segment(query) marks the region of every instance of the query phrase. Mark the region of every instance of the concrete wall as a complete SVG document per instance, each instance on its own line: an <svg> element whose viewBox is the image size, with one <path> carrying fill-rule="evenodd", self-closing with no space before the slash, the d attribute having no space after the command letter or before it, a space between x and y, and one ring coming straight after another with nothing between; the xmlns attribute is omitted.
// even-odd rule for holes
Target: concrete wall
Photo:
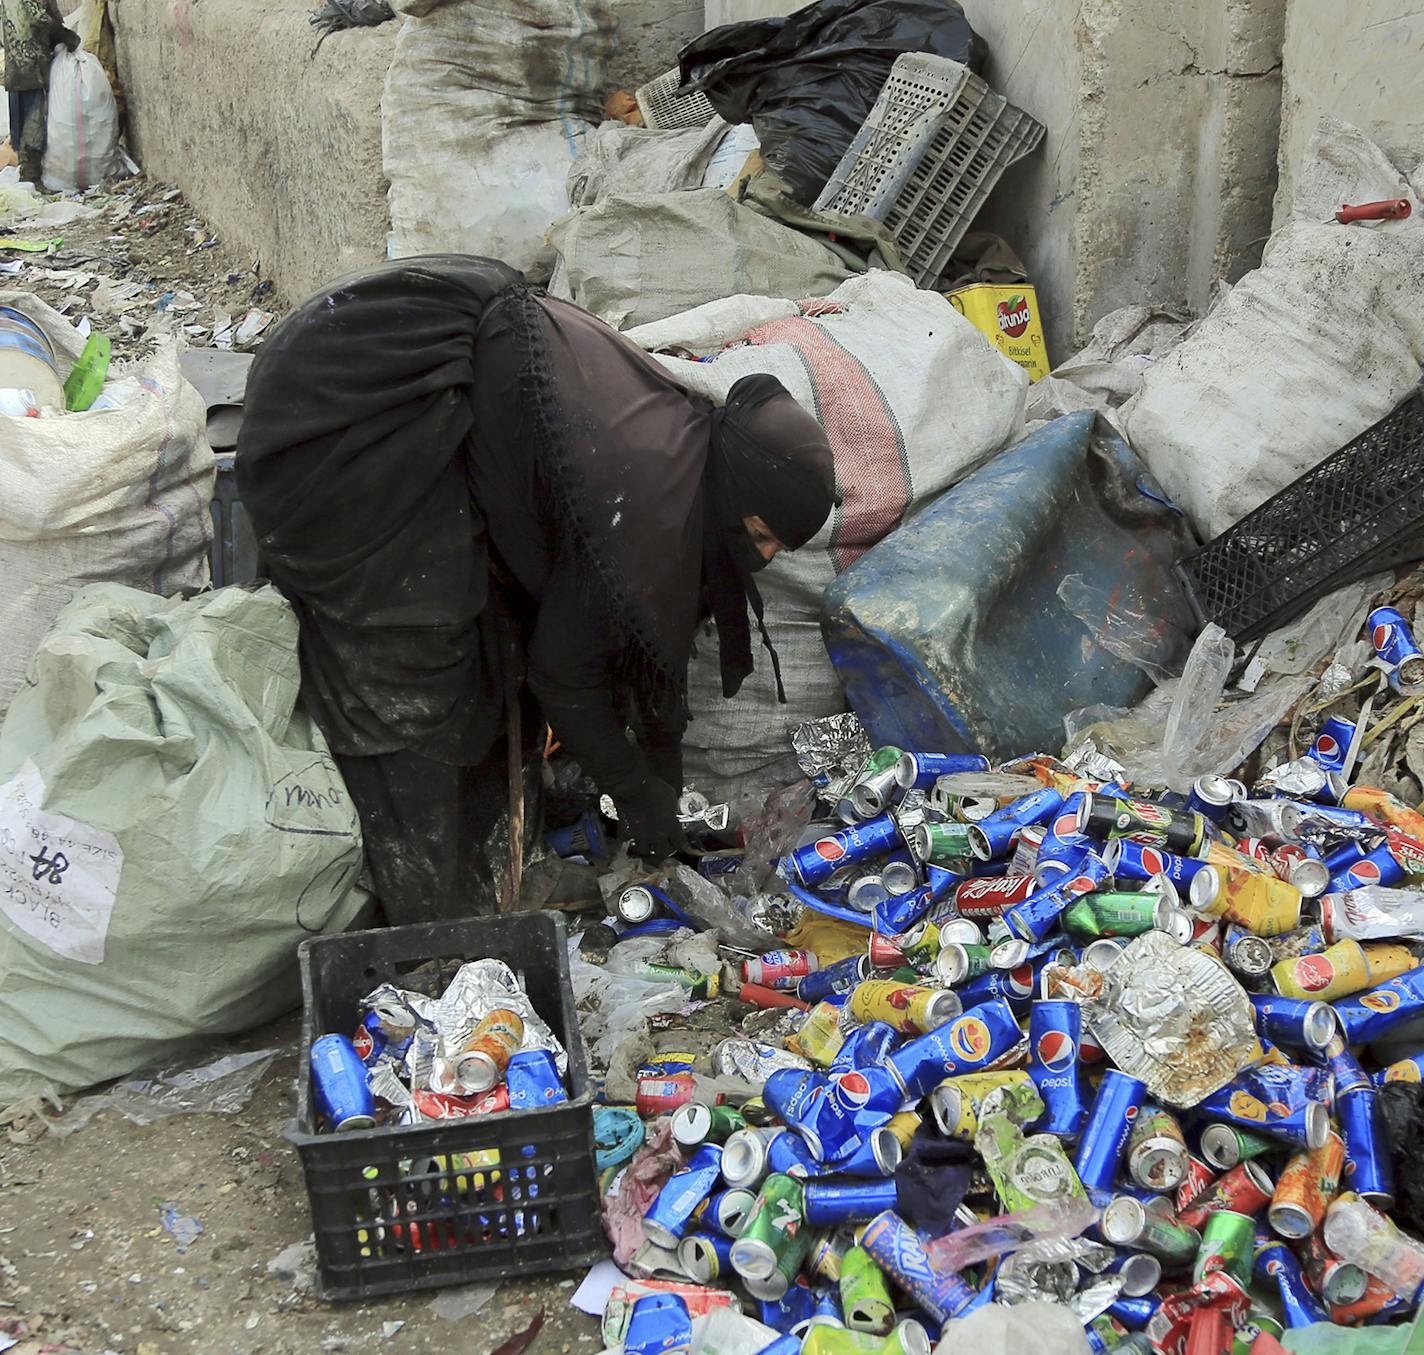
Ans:
<svg viewBox="0 0 1424 1355"><path fill-rule="evenodd" d="M612 0L612 7L617 19L616 48L608 68L608 89L633 89L676 66L679 50L704 30L704 0Z"/></svg>
<svg viewBox="0 0 1424 1355"><path fill-rule="evenodd" d="M1276 221L1288 218L1294 186L1311 135L1321 114L1329 114L1353 123L1380 145L1406 171L1424 162L1424 8L1415 0L1290 0L1284 55L1284 86Z"/></svg>
<svg viewBox="0 0 1424 1355"><path fill-rule="evenodd" d="M1284 0L1192 0L964 0L966 13L992 49L986 75L990 84L1045 123L1048 133L1041 149L1006 175L979 224L1005 236L1026 259L1039 289L1053 358L1060 359L1085 340L1094 322L1115 307L1141 301L1183 302L1203 310L1218 280L1233 280L1258 263L1261 239L1268 233L1274 173Z"/></svg>
<svg viewBox="0 0 1424 1355"><path fill-rule="evenodd" d="M324 281L384 257L388 221L381 161L380 98L398 24L333 34L313 59L312 0L110 0L120 71L126 88L133 153L148 174L179 185L191 203L232 243L253 254L284 295L296 301Z"/></svg>

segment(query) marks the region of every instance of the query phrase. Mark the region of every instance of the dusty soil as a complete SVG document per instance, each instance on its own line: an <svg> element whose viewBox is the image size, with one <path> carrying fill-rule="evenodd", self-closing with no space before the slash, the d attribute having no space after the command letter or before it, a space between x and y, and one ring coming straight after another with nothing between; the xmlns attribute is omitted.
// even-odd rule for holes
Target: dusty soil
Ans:
<svg viewBox="0 0 1424 1355"><path fill-rule="evenodd" d="M110 182L82 198L84 204L99 208L99 215L52 227L0 213L0 262L20 260L19 274L0 276L0 287L30 290L76 323L84 317L112 340L115 361L139 358L165 333L175 330L192 347L225 346L250 351L290 305L261 274L260 262L238 254L194 214L177 189L139 176ZM60 237L62 244L44 255L3 249L6 236L34 240ZM250 326L263 326L253 338L235 333L241 321L255 311Z"/></svg>
<svg viewBox="0 0 1424 1355"><path fill-rule="evenodd" d="M544 1326L529 1348L530 1355L564 1355L601 1350L597 1323L568 1306L577 1274L505 1281L480 1312L452 1321L430 1310L438 1290L361 1305L328 1305L313 1298L298 1275L270 1273L269 1262L312 1232L299 1160L281 1132L294 1111L298 1018L294 1015L247 1038L243 1048L283 1047L287 1052L268 1069L250 1103L236 1115L177 1115L141 1127L107 1112L64 1139L48 1134L32 1147L9 1144L0 1136L0 1350L6 1330L23 1337L11 1355L37 1355L41 1351L121 1352L125 1355L310 1355L321 1351L429 1352L433 1355L487 1355L544 1311ZM162 1221L166 1203L201 1222L202 1231L184 1251Z"/></svg>

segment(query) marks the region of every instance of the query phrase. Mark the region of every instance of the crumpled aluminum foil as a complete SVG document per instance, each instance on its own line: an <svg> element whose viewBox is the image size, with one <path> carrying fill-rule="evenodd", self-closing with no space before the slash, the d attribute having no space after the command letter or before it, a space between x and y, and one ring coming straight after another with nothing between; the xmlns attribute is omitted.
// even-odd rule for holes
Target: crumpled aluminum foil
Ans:
<svg viewBox="0 0 1424 1355"><path fill-rule="evenodd" d="M805 775L822 787L824 797L838 799L844 794L867 764L873 750L867 735L855 714L845 713L804 722L793 731L791 741L799 766Z"/></svg>
<svg viewBox="0 0 1424 1355"><path fill-rule="evenodd" d="M906 832L926 822L928 815L928 794L923 791L912 790L906 792L899 803L892 812L898 825L902 831Z"/></svg>
<svg viewBox="0 0 1424 1355"><path fill-rule="evenodd" d="M1114 1249L1085 1237L1037 1239L1003 1259L996 1276L995 1301L1009 1305L1032 1301L1056 1302L1071 1307L1084 1325L1107 1309L1119 1294L1122 1284L1121 1276L1101 1273L1114 1257ZM1083 1270L1093 1275L1087 1285L1079 1290Z"/></svg>
<svg viewBox="0 0 1424 1355"><path fill-rule="evenodd" d="M803 1071L811 1069L810 1061L790 1051L757 1041L738 1037L727 1037L712 1050L712 1062L716 1074L739 1077L754 1086L760 1086L773 1072L788 1069Z"/></svg>
<svg viewBox="0 0 1424 1355"><path fill-rule="evenodd" d="M1083 779L1102 782L1116 782L1125 783L1126 766L1099 750L1090 738L1064 760L1065 765Z"/></svg>
<svg viewBox="0 0 1424 1355"><path fill-rule="evenodd" d="M1101 975L1072 971L1073 977L1083 974L1083 986L1067 985L1069 995L1082 994L1083 1017L1090 1031L1118 1069L1146 1083L1150 1097L1177 1108L1190 1108L1261 1057L1250 999L1224 965L1197 948L1181 945L1163 931L1151 931L1130 941Z"/></svg>
<svg viewBox="0 0 1424 1355"><path fill-rule="evenodd" d="M1294 799L1310 799L1326 786L1326 771L1311 758L1303 758L1290 762L1283 763L1263 774L1258 781L1253 794L1258 797L1278 795Z"/></svg>
<svg viewBox="0 0 1424 1355"><path fill-rule="evenodd" d="M480 1021L492 1010L503 1008L518 1012L524 1023L523 1052L542 1049L552 1052L561 1077L567 1073L567 1055L550 1028L538 1014L513 971L501 960L488 958L463 964L436 1005L434 1024L443 1052L453 1053L462 1047Z"/></svg>

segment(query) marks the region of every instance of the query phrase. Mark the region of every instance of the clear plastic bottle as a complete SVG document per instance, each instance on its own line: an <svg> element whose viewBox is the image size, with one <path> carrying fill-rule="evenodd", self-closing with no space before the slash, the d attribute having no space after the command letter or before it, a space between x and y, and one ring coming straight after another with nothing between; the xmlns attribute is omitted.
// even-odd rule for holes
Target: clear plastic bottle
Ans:
<svg viewBox="0 0 1424 1355"><path fill-rule="evenodd" d="M1353 1263L1380 1279L1402 1297L1413 1300L1424 1286L1424 1245L1399 1230L1395 1223L1354 1192L1348 1192L1336 1198L1327 1211L1323 1232L1325 1245L1342 1260Z"/></svg>

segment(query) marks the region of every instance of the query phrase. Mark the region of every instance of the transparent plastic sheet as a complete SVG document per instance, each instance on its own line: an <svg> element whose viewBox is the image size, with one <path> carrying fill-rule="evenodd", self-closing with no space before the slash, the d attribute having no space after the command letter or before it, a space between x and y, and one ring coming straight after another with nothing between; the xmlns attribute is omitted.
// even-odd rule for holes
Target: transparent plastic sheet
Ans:
<svg viewBox="0 0 1424 1355"><path fill-rule="evenodd" d="M648 1018L652 1015L684 1011L688 1001L686 993L678 983L653 981L618 972L586 961L572 943L570 949L570 976L581 1027L593 1065L602 1069L611 1064L620 1046L645 1035Z"/></svg>
<svg viewBox="0 0 1424 1355"><path fill-rule="evenodd" d="M202 1113L235 1114L246 1106L272 1062L287 1050L275 1049L224 1054L201 1065L178 1065L119 1082L100 1092L80 1097L67 1112L50 1122L50 1132L62 1138L88 1125L95 1116L109 1110L136 1124L146 1125L173 1115Z"/></svg>
<svg viewBox="0 0 1424 1355"><path fill-rule="evenodd" d="M1191 643L1190 637L1159 615L1152 615L1125 605L1106 589L1093 586L1082 574L1070 574L1060 582L1056 594L1071 614L1083 623L1095 645L1140 668L1156 683L1160 684L1170 679Z"/></svg>
<svg viewBox="0 0 1424 1355"><path fill-rule="evenodd" d="M956 1273L968 1266L1019 1250L1033 1244L1066 1242L1074 1239L1097 1220L1099 1211L1088 1201L1071 1197L1013 1214L1001 1215L947 1234L925 1244L931 1265L941 1274Z"/></svg>
<svg viewBox="0 0 1424 1355"><path fill-rule="evenodd" d="M1123 763L1129 776L1143 786L1164 786L1185 794L1195 778L1208 773L1229 773L1252 754L1312 684L1307 676L1281 676L1250 696L1227 698L1226 685L1235 657L1235 645L1214 623L1204 629L1194 645L1180 678L1162 685L1131 712L1101 706L1073 712L1064 721L1072 750L1087 742Z"/></svg>
<svg viewBox="0 0 1424 1355"><path fill-rule="evenodd" d="M1091 1355L1091 1348L1078 1317L1071 1309L1058 1304L1035 1301L1016 1305L989 1304L976 1310L967 1318L952 1320L945 1325L934 1355L964 1355L967 1350L976 1355L1023 1355L1027 1352L1050 1352L1054 1355Z"/></svg>
<svg viewBox="0 0 1424 1355"><path fill-rule="evenodd" d="M1342 642L1358 632L1373 597L1393 583L1393 572L1385 572L1345 586L1321 599L1299 619L1267 635L1262 641L1251 666L1265 673L1298 675L1311 671L1320 660L1333 653Z"/></svg>

